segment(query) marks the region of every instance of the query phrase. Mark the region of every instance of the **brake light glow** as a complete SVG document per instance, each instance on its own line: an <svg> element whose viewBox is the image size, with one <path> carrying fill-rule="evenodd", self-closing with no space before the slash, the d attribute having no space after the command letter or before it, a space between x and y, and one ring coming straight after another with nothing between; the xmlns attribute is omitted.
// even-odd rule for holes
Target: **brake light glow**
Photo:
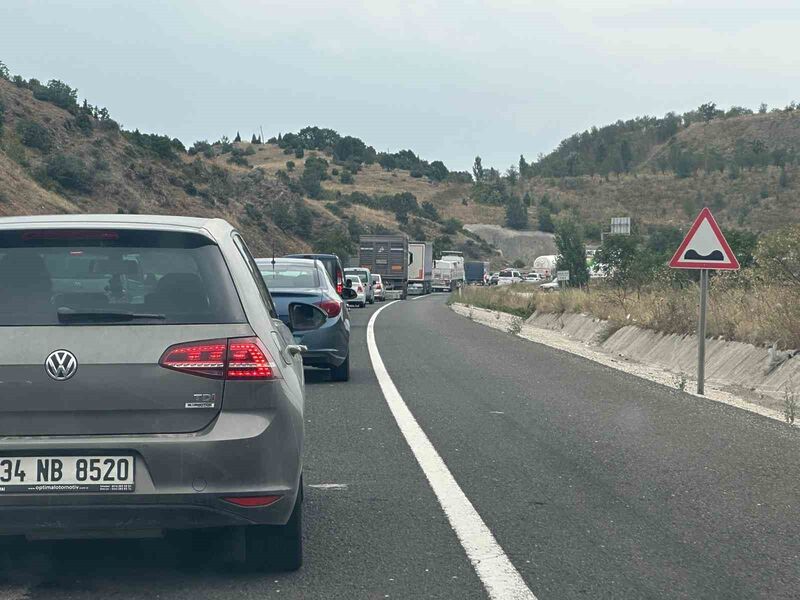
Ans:
<svg viewBox="0 0 800 600"><path fill-rule="evenodd" d="M160 366L175 370L213 378L222 378L224 375L227 341L223 339L174 345L166 350L159 361Z"/></svg>
<svg viewBox="0 0 800 600"><path fill-rule="evenodd" d="M223 500L241 507L263 507L271 505L280 500L282 496L275 495L273 496L259 496L237 497L229 497L223 498Z"/></svg>
<svg viewBox="0 0 800 600"><path fill-rule="evenodd" d="M276 366L269 353L257 337L235 338L184 343L172 346L166 350L159 361L159 365L165 368L209 378L232 380L270 380L279 378Z"/></svg>
<svg viewBox="0 0 800 600"><path fill-rule="evenodd" d="M383 288L382 287L381 283L375 283L375 288L379 290Z"/></svg>
<svg viewBox="0 0 800 600"><path fill-rule="evenodd" d="M248 338L228 339L228 345L226 379L275 379L275 366L258 338Z"/></svg>
<svg viewBox="0 0 800 600"><path fill-rule="evenodd" d="M344 281L343 280L343 276L342 272L337 270L337 277L336 288L337 294L341 295L343 292Z"/></svg>
<svg viewBox="0 0 800 600"><path fill-rule="evenodd" d="M315 304L319 307L330 317L335 317L339 315L341 311L342 305L340 301L333 299L325 299Z"/></svg>
<svg viewBox="0 0 800 600"><path fill-rule="evenodd" d="M364 290L362 286L360 284L357 289L358 294L359 293L363 293Z"/></svg>

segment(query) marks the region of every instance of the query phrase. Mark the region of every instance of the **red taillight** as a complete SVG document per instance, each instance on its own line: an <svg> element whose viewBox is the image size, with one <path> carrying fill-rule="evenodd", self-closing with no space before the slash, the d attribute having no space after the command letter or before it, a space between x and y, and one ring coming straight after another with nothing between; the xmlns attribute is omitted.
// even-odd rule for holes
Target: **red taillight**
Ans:
<svg viewBox="0 0 800 600"><path fill-rule="evenodd" d="M335 317L339 315L341 311L342 305L340 301L332 299L326 299L321 301L316 304L318 306L330 317Z"/></svg>
<svg viewBox="0 0 800 600"><path fill-rule="evenodd" d="M280 500L282 496L249 496L247 497L229 497L223 498L224 501L243 507L263 507L271 505Z"/></svg>
<svg viewBox="0 0 800 600"><path fill-rule="evenodd" d="M359 293L363 293L364 290L362 286L360 284L357 289L358 294Z"/></svg>
<svg viewBox="0 0 800 600"><path fill-rule="evenodd" d="M380 283L376 283L375 286L375 288L379 290L382 289L382 285Z"/></svg>
<svg viewBox="0 0 800 600"><path fill-rule="evenodd" d="M224 376L226 354L227 350L227 340L212 340L175 345L166 350L159 361L160 366L171 369L207 377L220 378Z"/></svg>
<svg viewBox="0 0 800 600"><path fill-rule="evenodd" d="M275 366L266 350L258 339L254 338L237 338L228 340L228 358L226 372L226 379L275 379Z"/></svg>
<svg viewBox="0 0 800 600"><path fill-rule="evenodd" d="M344 285L342 273L339 271L337 271L337 277L336 288L337 294L341 295L343 292L343 285Z"/></svg>
<svg viewBox="0 0 800 600"><path fill-rule="evenodd" d="M260 380L270 380L278 377L275 365L268 352L256 337L201 341L175 345L166 350L159 361L159 365L166 368L200 376L219 379Z"/></svg>

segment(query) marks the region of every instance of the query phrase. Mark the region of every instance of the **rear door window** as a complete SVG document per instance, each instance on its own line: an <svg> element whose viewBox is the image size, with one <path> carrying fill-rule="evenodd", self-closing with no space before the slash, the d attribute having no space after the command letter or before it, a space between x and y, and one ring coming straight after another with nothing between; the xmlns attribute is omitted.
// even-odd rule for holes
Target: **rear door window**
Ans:
<svg viewBox="0 0 800 600"><path fill-rule="evenodd" d="M0 326L17 326L95 324L111 325L241 323L245 317L234 286L218 246L211 240L199 234L145 230L82 230L46 229L0 231Z"/></svg>

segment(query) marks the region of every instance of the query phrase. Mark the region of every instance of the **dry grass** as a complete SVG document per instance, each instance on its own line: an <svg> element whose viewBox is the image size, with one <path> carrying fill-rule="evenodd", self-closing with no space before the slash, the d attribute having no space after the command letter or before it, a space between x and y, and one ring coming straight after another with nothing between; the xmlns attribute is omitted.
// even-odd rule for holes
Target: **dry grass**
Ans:
<svg viewBox="0 0 800 600"><path fill-rule="evenodd" d="M666 333L691 334L696 332L699 295L696 285L683 289L661 288L644 292L639 296L630 293L626 295L609 287L596 287L588 291L573 289L556 292L533 291L524 286L492 287L471 287L464 288L462 302L489 309L502 311L526 318L536 311L547 313L582 313L610 321L612 329L627 325L634 325ZM749 285L731 278L717 277L712 283L709 294L707 335L759 345L777 343L780 348L800 348L800 290L778 285Z"/></svg>

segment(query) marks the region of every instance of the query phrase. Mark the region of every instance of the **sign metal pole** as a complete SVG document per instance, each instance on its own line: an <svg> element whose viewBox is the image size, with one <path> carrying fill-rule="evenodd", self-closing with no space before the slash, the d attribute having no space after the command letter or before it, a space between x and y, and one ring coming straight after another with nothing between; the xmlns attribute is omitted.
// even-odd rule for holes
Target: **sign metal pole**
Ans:
<svg viewBox="0 0 800 600"><path fill-rule="evenodd" d="M698 358L697 381L697 393L704 396L705 344L708 283L708 269L700 269L700 305L698 331Z"/></svg>

